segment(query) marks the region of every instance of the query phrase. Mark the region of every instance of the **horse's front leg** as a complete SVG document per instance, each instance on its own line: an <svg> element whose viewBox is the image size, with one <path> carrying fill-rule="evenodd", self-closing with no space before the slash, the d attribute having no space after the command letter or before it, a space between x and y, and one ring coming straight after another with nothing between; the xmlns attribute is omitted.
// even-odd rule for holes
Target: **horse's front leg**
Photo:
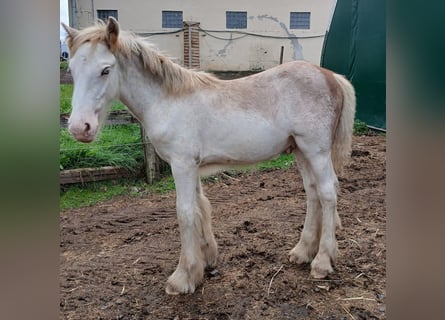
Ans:
<svg viewBox="0 0 445 320"><path fill-rule="evenodd" d="M176 205L181 241L181 252L178 265L176 270L169 278L167 282L166 293L174 295L184 293L193 293L197 285L202 281L204 272L204 266L200 243L201 233L196 227L199 223L199 218L196 213L197 208L196 199L198 169L196 165L179 162L171 164L172 172L175 181L176 193Z"/></svg>

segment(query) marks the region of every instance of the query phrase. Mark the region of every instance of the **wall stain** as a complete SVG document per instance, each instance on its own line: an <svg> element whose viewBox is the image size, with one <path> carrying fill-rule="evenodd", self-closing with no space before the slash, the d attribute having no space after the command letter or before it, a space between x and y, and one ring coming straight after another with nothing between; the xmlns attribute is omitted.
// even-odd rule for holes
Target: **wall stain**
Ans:
<svg viewBox="0 0 445 320"><path fill-rule="evenodd" d="M227 51L228 51L230 46L232 46L234 40L233 39L233 35L234 34L230 33L230 39L224 47L225 48L220 49L217 54L218 57L226 57L227 55Z"/></svg>
<svg viewBox="0 0 445 320"><path fill-rule="evenodd" d="M295 34L291 33L284 22L280 22L277 17L270 16L270 15L265 14L263 15L258 15L256 18L261 21L265 19L270 20L277 23L284 32L290 37L296 37ZM298 39L289 39L292 45L293 49L293 59L296 60L304 60L303 56L302 47L299 42ZM255 17L250 15L249 19L255 19Z"/></svg>

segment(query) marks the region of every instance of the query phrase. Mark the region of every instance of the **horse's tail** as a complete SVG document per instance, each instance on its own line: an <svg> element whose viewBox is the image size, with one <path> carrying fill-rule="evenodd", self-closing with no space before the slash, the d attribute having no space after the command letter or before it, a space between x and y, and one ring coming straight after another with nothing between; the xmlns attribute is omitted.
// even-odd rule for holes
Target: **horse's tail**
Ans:
<svg viewBox="0 0 445 320"><path fill-rule="evenodd" d="M332 159L335 170L337 174L341 174L343 170L343 167L346 161L350 156L351 151L353 128L356 105L355 91L351 83L344 77L338 74L334 74L335 78L342 89L343 95L343 105L340 117L334 136L332 148Z"/></svg>

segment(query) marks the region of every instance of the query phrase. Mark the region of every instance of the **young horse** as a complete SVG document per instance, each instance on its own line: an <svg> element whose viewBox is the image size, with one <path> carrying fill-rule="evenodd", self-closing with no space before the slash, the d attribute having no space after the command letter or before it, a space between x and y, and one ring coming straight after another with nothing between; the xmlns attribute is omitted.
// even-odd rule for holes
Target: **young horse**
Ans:
<svg viewBox="0 0 445 320"><path fill-rule="evenodd" d="M167 294L192 293L202 280L205 267L214 266L217 260L217 245L211 228L211 206L202 189L200 175L239 165L246 165L273 158L284 151L293 151L302 175L307 197L307 213L301 238L290 252L290 260L299 263L311 263L311 276L321 279L333 271L331 264L338 253L334 228L341 223L336 210L338 181L336 176L350 152L355 106L354 88L341 76L303 61L287 63L249 77L227 81L219 80L210 74L185 69L152 48L148 43L134 35L120 30L118 22L111 17L106 24L102 23L82 30L77 30L64 25L71 54L69 65L75 85L72 101L73 110L69 120L69 131L78 141L89 142L94 140L107 113L107 108L113 99L120 99L143 125L159 156L170 164L176 187L176 202L181 241L181 252L177 268L168 280L166 290Z"/></svg>

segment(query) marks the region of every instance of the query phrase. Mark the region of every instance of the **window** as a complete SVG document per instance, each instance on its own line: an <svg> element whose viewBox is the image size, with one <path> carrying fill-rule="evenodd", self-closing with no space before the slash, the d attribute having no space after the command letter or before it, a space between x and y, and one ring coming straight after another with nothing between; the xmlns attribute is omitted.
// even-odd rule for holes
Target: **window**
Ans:
<svg viewBox="0 0 445 320"><path fill-rule="evenodd" d="M108 17L111 16L118 20L118 11L116 10L97 10L97 18L102 20L106 22L108 21Z"/></svg>
<svg viewBox="0 0 445 320"><path fill-rule="evenodd" d="M229 29L246 29L247 27L247 12L230 11L226 11L226 28Z"/></svg>
<svg viewBox="0 0 445 320"><path fill-rule="evenodd" d="M290 12L290 29L310 29L310 12Z"/></svg>
<svg viewBox="0 0 445 320"><path fill-rule="evenodd" d="M182 28L183 26L183 12L181 11L162 11L162 28Z"/></svg>

